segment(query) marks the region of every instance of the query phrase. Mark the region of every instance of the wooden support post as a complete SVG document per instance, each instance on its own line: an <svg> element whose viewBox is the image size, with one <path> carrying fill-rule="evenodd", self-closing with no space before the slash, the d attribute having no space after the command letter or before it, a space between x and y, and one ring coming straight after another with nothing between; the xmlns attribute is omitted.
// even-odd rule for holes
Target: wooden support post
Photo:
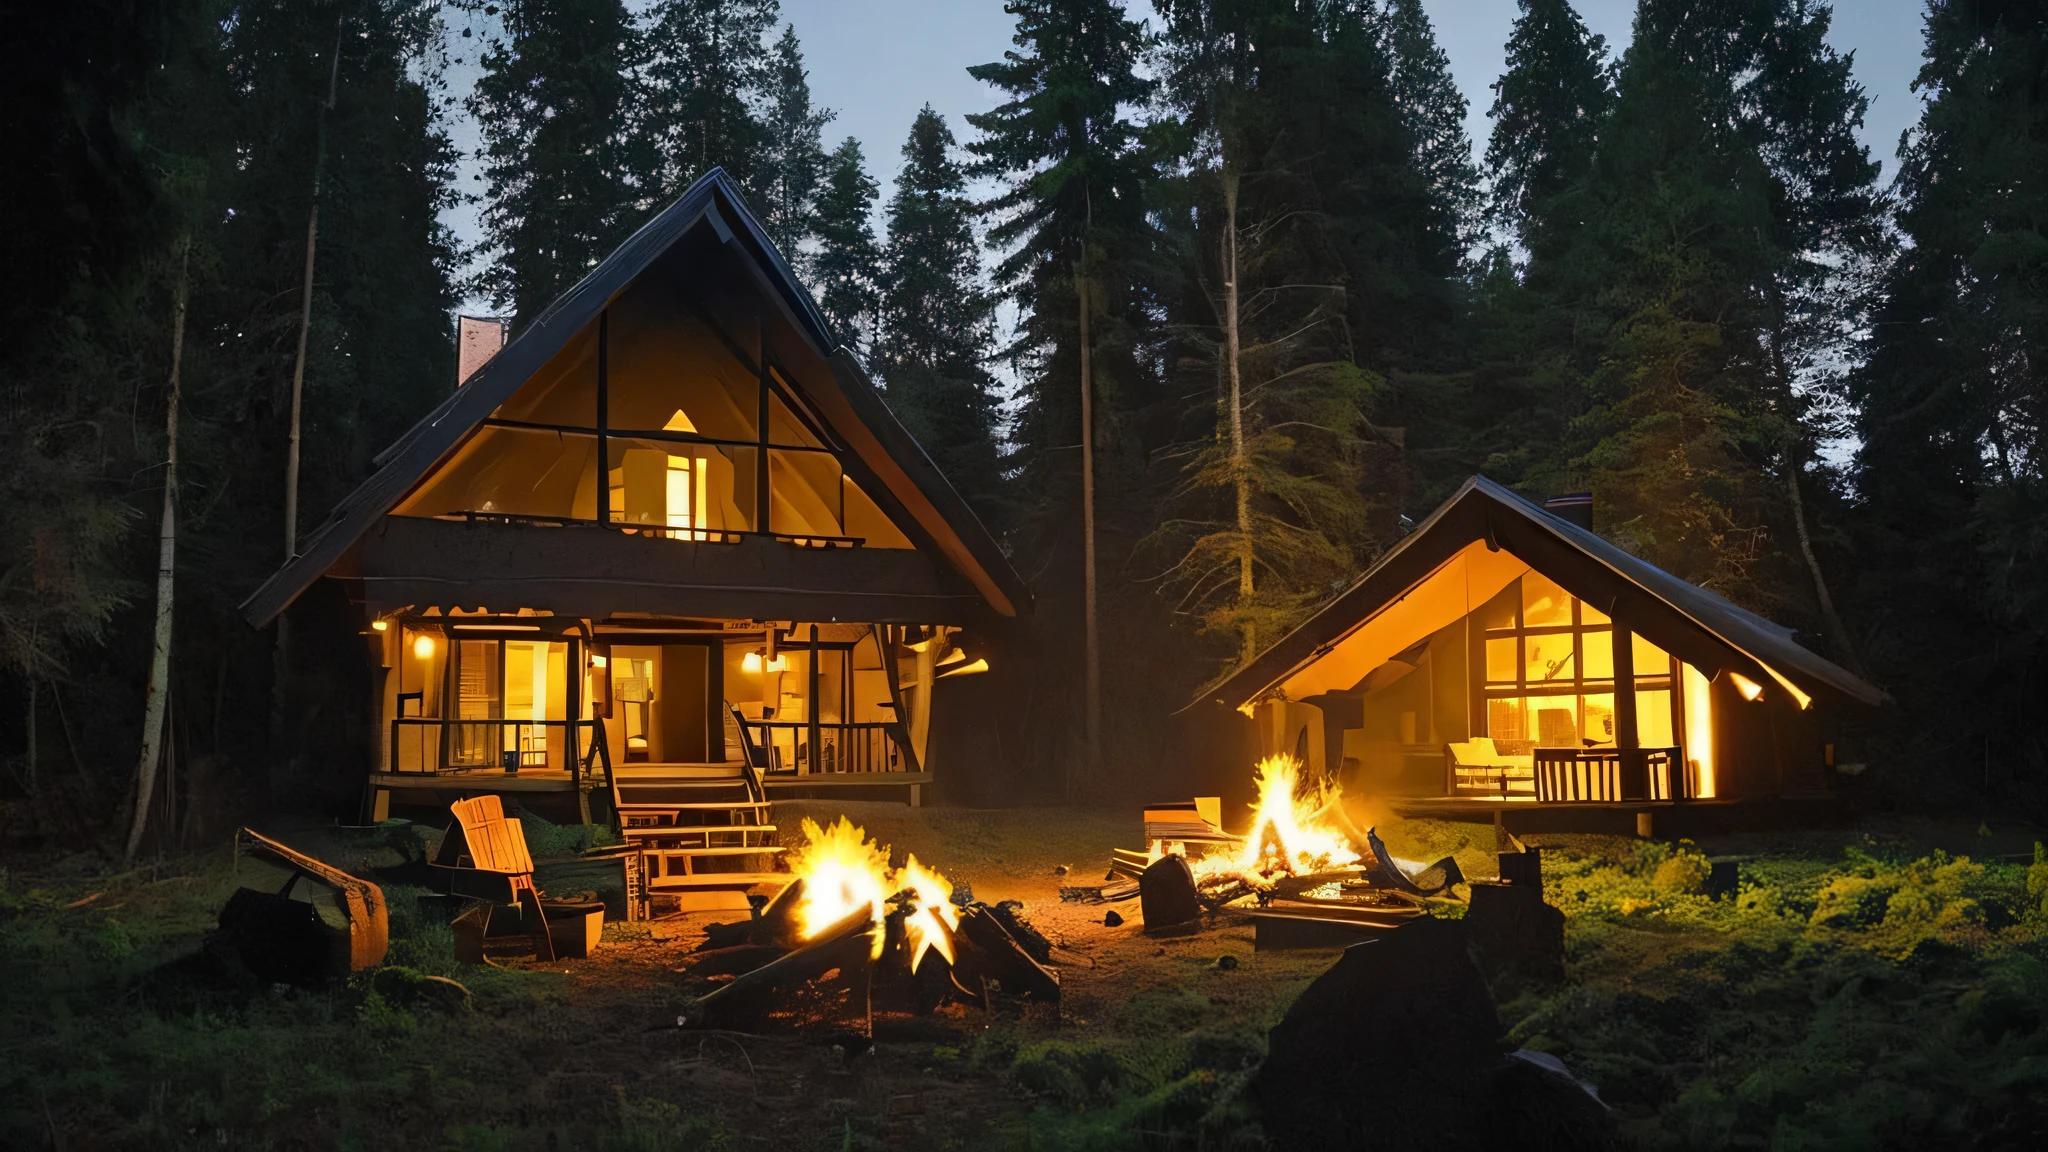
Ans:
<svg viewBox="0 0 2048 1152"><path fill-rule="evenodd" d="M600 311L598 333L596 406L595 421L596 427L597 519L601 525L611 523L609 454L608 441L609 414L608 409L608 309Z"/></svg>
<svg viewBox="0 0 2048 1152"><path fill-rule="evenodd" d="M769 446L769 426L771 414L771 381L768 356L767 322L765 314L759 318L759 345L758 368L756 489L754 531L764 533L772 531L771 516Z"/></svg>

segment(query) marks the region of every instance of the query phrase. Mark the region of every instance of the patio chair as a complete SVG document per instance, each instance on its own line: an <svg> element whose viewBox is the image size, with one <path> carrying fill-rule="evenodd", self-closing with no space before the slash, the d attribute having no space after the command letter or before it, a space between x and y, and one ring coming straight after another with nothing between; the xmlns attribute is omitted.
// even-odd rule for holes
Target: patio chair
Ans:
<svg viewBox="0 0 2048 1152"><path fill-rule="evenodd" d="M1503 796L1535 793L1533 757L1525 755L1513 755L1499 751L1494 741L1486 736L1463 742L1448 742L1445 746L1454 791L1491 793Z"/></svg>
<svg viewBox="0 0 2048 1152"><path fill-rule="evenodd" d="M602 903L545 900L534 879L534 867L520 822L505 816L500 798L492 793L450 804L456 822L444 837L433 865L435 874L445 879L449 892L519 910L523 928L532 941L537 959L556 960L555 936L548 923L551 913L558 922L573 923L583 934L569 933L572 950L585 955L589 946L587 921L593 910L601 919Z"/></svg>

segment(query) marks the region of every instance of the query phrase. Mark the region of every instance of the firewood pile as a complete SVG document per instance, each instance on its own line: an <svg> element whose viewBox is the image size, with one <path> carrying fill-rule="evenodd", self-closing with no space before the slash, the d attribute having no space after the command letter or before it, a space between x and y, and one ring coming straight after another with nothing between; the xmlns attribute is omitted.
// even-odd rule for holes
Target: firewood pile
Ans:
<svg viewBox="0 0 2048 1152"><path fill-rule="evenodd" d="M809 1025L831 1022L869 1036L877 1013L931 1014L949 1003L984 1009L1003 1003L1057 1004L1060 980L1050 965L1052 946L1022 916L1021 904L982 904L909 856L901 869L888 867L888 853L843 819L828 829L804 821L810 843L792 852L793 879L742 922L710 925L687 971L716 985L687 1005L677 1024L687 1028L751 1029L779 1022Z"/></svg>
<svg viewBox="0 0 2048 1152"><path fill-rule="evenodd" d="M1336 924L1335 936L1390 930L1424 913L1426 898L1445 895L1465 880L1454 859L1448 857L1427 866L1394 858L1373 828L1359 829L1344 810L1340 790L1328 784L1304 786L1298 763L1289 757L1270 757L1258 766L1259 801L1246 834L1237 837L1222 830L1218 803L1208 798L1146 810L1147 850L1115 849L1103 884L1063 887L1062 899L1093 903L1140 899L1146 932L1170 931L1193 924L1205 913L1233 912L1253 916L1263 940L1272 921L1275 940L1324 939L1331 934L1300 930L1303 923Z"/></svg>

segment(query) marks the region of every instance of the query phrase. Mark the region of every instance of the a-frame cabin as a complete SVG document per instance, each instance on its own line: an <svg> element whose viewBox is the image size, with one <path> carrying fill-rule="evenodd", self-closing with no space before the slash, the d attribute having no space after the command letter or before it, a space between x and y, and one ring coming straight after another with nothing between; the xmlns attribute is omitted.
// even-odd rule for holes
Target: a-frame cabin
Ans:
<svg viewBox="0 0 2048 1152"><path fill-rule="evenodd" d="M1377 797L1410 814L1466 818L1549 809L1635 811L1684 806L1702 809L1828 796L1841 736L1889 698L1882 690L1800 645L1788 629L1650 565L1592 532L1590 496L1545 509L1482 477L1474 477L1327 606L1200 697L1250 715L1262 754L1293 753L1315 773L1341 779L1347 792Z"/></svg>
<svg viewBox="0 0 2048 1152"><path fill-rule="evenodd" d="M366 816L491 792L556 818L689 826L733 796L759 815L775 790L886 785L915 804L934 776L928 753L934 680L987 666L960 649L960 627L1029 610L1029 594L995 541L886 407L855 356L840 345L727 176L714 169L547 309L378 460L378 469L242 607L252 626L268 625L320 579L339 581L360 614L378 720L365 793ZM697 863L755 842L747 836L697 835Z"/></svg>

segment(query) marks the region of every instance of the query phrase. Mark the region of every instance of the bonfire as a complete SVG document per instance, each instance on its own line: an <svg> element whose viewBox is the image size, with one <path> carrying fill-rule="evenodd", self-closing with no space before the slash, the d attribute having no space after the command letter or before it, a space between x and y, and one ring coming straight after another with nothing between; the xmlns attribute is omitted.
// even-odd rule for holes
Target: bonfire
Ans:
<svg viewBox="0 0 2048 1152"><path fill-rule="evenodd" d="M1058 999L1058 979L1019 943L1019 934L1038 941L1027 924L980 903L954 899L954 887L942 874L908 855L900 868L890 866L890 849L871 840L863 829L843 817L825 827L806 817L800 826L805 839L788 853L793 878L747 922L710 925L692 972L700 977L733 979L695 1001L678 1022L687 1026L742 1023L768 1015L777 1003L810 986L832 986L852 991L856 1016L872 1019L875 995L896 996L920 1011L931 1011L949 997L986 1006L992 987L1011 995L1045 1001Z"/></svg>

